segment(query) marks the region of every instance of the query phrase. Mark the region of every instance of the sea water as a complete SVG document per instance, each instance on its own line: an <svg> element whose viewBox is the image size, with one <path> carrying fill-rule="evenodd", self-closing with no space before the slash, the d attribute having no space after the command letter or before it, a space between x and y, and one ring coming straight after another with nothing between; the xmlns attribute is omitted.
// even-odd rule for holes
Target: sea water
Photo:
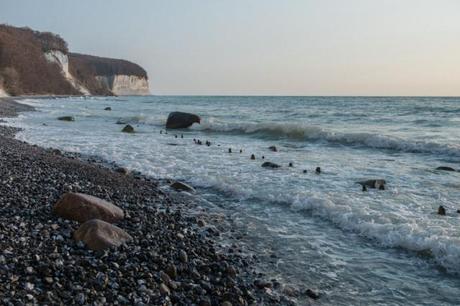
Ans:
<svg viewBox="0 0 460 306"><path fill-rule="evenodd" d="M60 99L31 99L23 101L36 107L36 112L24 113L8 122L24 129L16 138L38 145L98 156L153 177L178 179L197 187L197 195L215 210L231 216L235 226L246 234L240 243L263 260L258 268L282 282L319 290L323 297L318 303L328 305L460 305L460 213L460 173L434 170L440 165L460 169L460 98L360 97L199 97L148 96L144 97L80 97ZM172 111L192 112L201 116L202 121L185 130L163 132L167 116ZM369 179L386 179L387 189L364 192L356 182ZM131 124L136 130L135 134L120 133L123 125L116 125L117 121ZM277 163L281 168L273 170L260 167L266 161ZM75 122L57 121L58 116L74 115ZM436 213L440 204L446 208L447 216L441 216ZM211 142L211 146L194 144L193 138ZM278 152L269 151L269 146L277 146ZM315 167L321 167L321 174L315 174ZM257 160L249 159L253 153Z"/></svg>

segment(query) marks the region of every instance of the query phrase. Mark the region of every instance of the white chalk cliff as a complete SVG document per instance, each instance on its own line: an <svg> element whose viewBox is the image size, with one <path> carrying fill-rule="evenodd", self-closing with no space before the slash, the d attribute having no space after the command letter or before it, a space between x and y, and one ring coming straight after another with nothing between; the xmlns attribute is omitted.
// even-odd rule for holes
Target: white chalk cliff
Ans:
<svg viewBox="0 0 460 306"><path fill-rule="evenodd" d="M95 76L99 81L104 83L115 95L150 95L148 80L146 78L133 75L114 75L112 76Z"/></svg>
<svg viewBox="0 0 460 306"><path fill-rule="evenodd" d="M0 97L7 97L8 95L2 87L2 84L0 84Z"/></svg>
<svg viewBox="0 0 460 306"><path fill-rule="evenodd" d="M62 74L67 80L67 81L71 83L73 87L85 95L91 95L90 91L82 85L70 74L69 69L69 61L68 56L60 51L56 50L52 50L52 51L47 52L44 54L46 58L49 62L58 64L60 66Z"/></svg>
<svg viewBox="0 0 460 306"><path fill-rule="evenodd" d="M95 77L96 80L100 82L110 90L115 95L150 95L148 80L147 78L134 75L130 75L116 74L117 75L104 76L100 75ZM63 76L71 83L73 87L85 95L91 95L91 92L76 79L71 74L69 70L69 60L68 56L60 51L53 50L45 53L46 59L50 62L58 64L62 71Z"/></svg>

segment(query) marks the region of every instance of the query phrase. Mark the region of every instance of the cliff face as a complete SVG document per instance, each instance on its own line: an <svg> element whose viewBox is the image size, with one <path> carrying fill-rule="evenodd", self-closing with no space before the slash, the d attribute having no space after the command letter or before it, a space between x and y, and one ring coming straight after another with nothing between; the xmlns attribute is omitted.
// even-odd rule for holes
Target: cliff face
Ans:
<svg viewBox="0 0 460 306"><path fill-rule="evenodd" d="M149 94L147 73L139 65L126 61L72 53L68 52L67 43L59 36L51 33L34 31L27 28L18 28L0 24L0 95L32 95L36 94L51 95L143 95Z"/></svg>
<svg viewBox="0 0 460 306"><path fill-rule="evenodd" d="M148 82L146 78L133 75L113 75L111 76L97 76L96 79L102 83L108 88L116 95L150 95L149 91Z"/></svg>
<svg viewBox="0 0 460 306"><path fill-rule="evenodd" d="M129 61L113 59L74 53L69 53L71 72L76 78L86 86L93 86L90 84L96 84L98 90L107 90L116 95L146 95L150 94L149 89L147 73L142 67ZM91 90L92 87L87 88Z"/></svg>

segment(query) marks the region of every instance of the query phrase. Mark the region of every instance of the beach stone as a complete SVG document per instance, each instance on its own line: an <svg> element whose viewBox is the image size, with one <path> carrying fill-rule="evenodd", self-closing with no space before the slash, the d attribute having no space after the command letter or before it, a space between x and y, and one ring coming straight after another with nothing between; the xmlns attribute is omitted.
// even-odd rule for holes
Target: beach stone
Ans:
<svg viewBox="0 0 460 306"><path fill-rule="evenodd" d="M107 222L112 223L122 220L124 217L124 213L122 209L102 199L90 195L79 193L65 193L53 207L53 211L56 215L65 219L77 221L82 223L92 219L100 219Z"/></svg>
<svg viewBox="0 0 460 306"><path fill-rule="evenodd" d="M276 146L270 146L269 149L270 150L274 152L277 152L278 151Z"/></svg>
<svg viewBox="0 0 460 306"><path fill-rule="evenodd" d="M170 295L170 290L163 282L160 286L160 293L163 295Z"/></svg>
<svg viewBox="0 0 460 306"><path fill-rule="evenodd" d="M101 220L93 219L82 224L74 233L74 239L78 241L83 241L91 250L98 251L104 250L110 248L117 247L128 241L132 240L132 237L122 229L116 226Z"/></svg>
<svg viewBox="0 0 460 306"><path fill-rule="evenodd" d="M165 272L173 279L175 279L177 276L177 269L175 265L172 264L167 267Z"/></svg>
<svg viewBox="0 0 460 306"><path fill-rule="evenodd" d="M122 132L127 133L133 133L135 132L134 128L130 125L129 124L125 126L122 130Z"/></svg>
<svg viewBox="0 0 460 306"><path fill-rule="evenodd" d="M187 128L196 123L200 124L201 118L198 116L194 114L181 112L173 112L168 115L168 116L166 124L166 128L169 129L176 129Z"/></svg>
<svg viewBox="0 0 460 306"><path fill-rule="evenodd" d="M261 166L265 168L272 168L272 169L281 167L280 165L270 162L264 162Z"/></svg>
<svg viewBox="0 0 460 306"><path fill-rule="evenodd" d="M454 168L446 166L439 166L441 167L437 167L436 170L446 171L455 172L457 171Z"/></svg>
<svg viewBox="0 0 460 306"><path fill-rule="evenodd" d="M172 188L178 191L184 191L191 192L195 192L195 189L192 187L182 182L176 181L169 186Z"/></svg>
<svg viewBox="0 0 460 306"><path fill-rule="evenodd" d="M386 184L386 181L382 179L372 179L374 180L369 180L358 182L357 183L363 186L365 186L369 188L376 189L384 189Z"/></svg>
<svg viewBox="0 0 460 306"><path fill-rule="evenodd" d="M66 121L71 122L75 121L75 118L72 116L63 116L56 118L61 121Z"/></svg>
<svg viewBox="0 0 460 306"><path fill-rule="evenodd" d="M185 263L188 262L188 257L187 253L183 250L180 250L179 253L179 259L183 262Z"/></svg>

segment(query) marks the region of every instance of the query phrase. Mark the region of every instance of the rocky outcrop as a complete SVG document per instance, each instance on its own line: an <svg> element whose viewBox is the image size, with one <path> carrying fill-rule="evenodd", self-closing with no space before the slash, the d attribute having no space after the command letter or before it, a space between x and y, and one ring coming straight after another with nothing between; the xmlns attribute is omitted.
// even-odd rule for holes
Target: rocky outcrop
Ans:
<svg viewBox="0 0 460 306"><path fill-rule="evenodd" d="M124 214L123 210L113 204L99 198L89 195L78 193L65 193L55 205L53 209L54 213L58 216L65 219L77 221L81 223L94 219L100 219L110 223L113 223L121 220L124 218Z"/></svg>
<svg viewBox="0 0 460 306"><path fill-rule="evenodd" d="M82 241L86 244L89 249L96 251L101 251L110 248L114 248L119 246L133 239L132 237L122 229L116 226L98 219L93 219L95 220L90 220L82 224L74 233L74 239L78 241Z"/></svg>

